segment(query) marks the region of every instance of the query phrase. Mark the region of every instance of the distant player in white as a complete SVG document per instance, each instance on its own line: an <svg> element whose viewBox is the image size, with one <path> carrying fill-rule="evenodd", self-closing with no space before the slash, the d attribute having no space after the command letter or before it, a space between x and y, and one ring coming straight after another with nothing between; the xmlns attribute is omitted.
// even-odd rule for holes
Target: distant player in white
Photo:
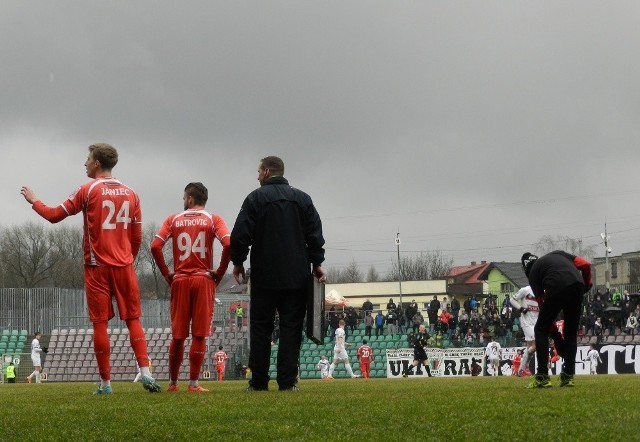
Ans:
<svg viewBox="0 0 640 442"><path fill-rule="evenodd" d="M41 354L42 350L40 344L41 332L36 332L31 344L31 357L34 368L34 370L26 379L28 383L31 383L34 377L36 383L41 383L41 373L42 369L41 365Z"/></svg>
<svg viewBox="0 0 640 442"><path fill-rule="evenodd" d="M344 330L345 324L345 320L339 320L339 326L335 332L335 337L336 339L334 347L334 357L329 369L329 374L327 379L333 379L332 375L339 361L343 361L347 372L351 378L359 377L353 373L349 360L346 348L352 345L351 343L347 343L345 339L346 334Z"/></svg>
<svg viewBox="0 0 640 442"><path fill-rule="evenodd" d="M598 350L597 351L593 345L591 345L590 348L589 352L587 354L587 358L583 361L589 361L590 363L590 374L595 375L597 374L597 371L598 363L602 363Z"/></svg>
<svg viewBox="0 0 640 442"><path fill-rule="evenodd" d="M492 336L491 341L487 346L485 350L485 354L488 362L488 366L493 369L492 376L498 376L499 372L499 367L501 352L501 347L499 343L495 341L495 337Z"/></svg>
<svg viewBox="0 0 640 442"><path fill-rule="evenodd" d="M536 350L534 330L535 325L538 319L539 311L539 306L530 286L525 286L516 293L511 296L509 300L514 309L519 310L521 314L520 319L520 325L524 333L527 348L524 352L517 376L522 376L523 371L528 367L530 358L534 355Z"/></svg>
<svg viewBox="0 0 640 442"><path fill-rule="evenodd" d="M317 365L317 367L319 370L321 379L327 379L329 376L329 366L330 364L328 360L324 354L320 356L320 359Z"/></svg>

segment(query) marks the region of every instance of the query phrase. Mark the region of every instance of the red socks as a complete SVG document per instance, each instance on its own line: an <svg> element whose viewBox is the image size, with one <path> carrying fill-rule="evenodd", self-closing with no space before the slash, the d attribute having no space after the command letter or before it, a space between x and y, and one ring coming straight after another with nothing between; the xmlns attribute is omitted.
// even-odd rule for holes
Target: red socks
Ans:
<svg viewBox="0 0 640 442"><path fill-rule="evenodd" d="M201 368L205 357L206 349L205 337L196 337L192 337L192 341L189 354L190 368L190 381L197 381L199 378Z"/></svg>
<svg viewBox="0 0 640 442"><path fill-rule="evenodd" d="M92 324L94 329L93 338L93 344L100 377L103 380L110 380L110 341L107 332L107 322L97 322Z"/></svg>

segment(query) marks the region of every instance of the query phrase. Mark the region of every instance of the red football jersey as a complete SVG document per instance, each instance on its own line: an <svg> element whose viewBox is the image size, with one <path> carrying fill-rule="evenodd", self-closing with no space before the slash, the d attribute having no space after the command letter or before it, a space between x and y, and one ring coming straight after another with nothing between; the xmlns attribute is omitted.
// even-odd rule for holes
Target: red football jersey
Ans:
<svg viewBox="0 0 640 442"><path fill-rule="evenodd" d="M373 355L373 351L371 347L367 345L362 345L358 348L357 353L358 357L360 360L364 360L369 361L372 359Z"/></svg>
<svg viewBox="0 0 640 442"><path fill-rule="evenodd" d="M156 235L163 243L172 238L173 249L174 271L175 275L186 274L202 274L213 270L213 241L216 237L222 244L224 239L230 235L227 227L223 219L204 210L188 210L168 217Z"/></svg>
<svg viewBox="0 0 640 442"><path fill-rule="evenodd" d="M91 265L122 266L131 265L140 245L142 220L139 197L133 190L116 179L111 177L102 177L84 184L57 208L51 208L38 201L33 204L33 209L46 219L52 222L57 222L69 216L74 215L82 211L84 216L84 254L85 264Z"/></svg>
<svg viewBox="0 0 640 442"><path fill-rule="evenodd" d="M219 351L214 354L213 358L216 362L218 364L224 364L227 359L228 361L228 357L225 351Z"/></svg>

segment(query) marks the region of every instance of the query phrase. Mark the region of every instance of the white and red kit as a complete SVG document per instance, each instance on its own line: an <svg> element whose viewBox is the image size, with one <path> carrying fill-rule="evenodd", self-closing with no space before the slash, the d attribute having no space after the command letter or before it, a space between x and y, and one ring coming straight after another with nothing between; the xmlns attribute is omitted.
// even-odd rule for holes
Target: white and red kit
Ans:
<svg viewBox="0 0 640 442"><path fill-rule="evenodd" d="M511 304L516 310L526 309L526 313L522 313L520 317L520 324L525 336L525 341L535 341L534 328L538 318L539 312L539 306L538 301L534 295L530 286L525 286L509 298Z"/></svg>

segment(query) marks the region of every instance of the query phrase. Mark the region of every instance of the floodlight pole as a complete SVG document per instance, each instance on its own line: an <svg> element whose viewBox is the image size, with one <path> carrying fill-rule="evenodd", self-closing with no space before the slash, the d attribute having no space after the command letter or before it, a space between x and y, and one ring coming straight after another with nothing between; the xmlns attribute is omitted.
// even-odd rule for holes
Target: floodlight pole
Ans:
<svg viewBox="0 0 640 442"><path fill-rule="evenodd" d="M607 291L610 287L610 278L609 261L609 257L610 249L608 245L609 236L607 234L607 226L605 221L605 227L604 232L601 236L603 240L605 248L605 283Z"/></svg>
<svg viewBox="0 0 640 442"><path fill-rule="evenodd" d="M401 241L399 235L399 228L396 236L395 241L397 248L398 270L399 293L400 299L399 297L401 315L403 313L402 292L402 276L401 272L400 251L400 247Z"/></svg>

